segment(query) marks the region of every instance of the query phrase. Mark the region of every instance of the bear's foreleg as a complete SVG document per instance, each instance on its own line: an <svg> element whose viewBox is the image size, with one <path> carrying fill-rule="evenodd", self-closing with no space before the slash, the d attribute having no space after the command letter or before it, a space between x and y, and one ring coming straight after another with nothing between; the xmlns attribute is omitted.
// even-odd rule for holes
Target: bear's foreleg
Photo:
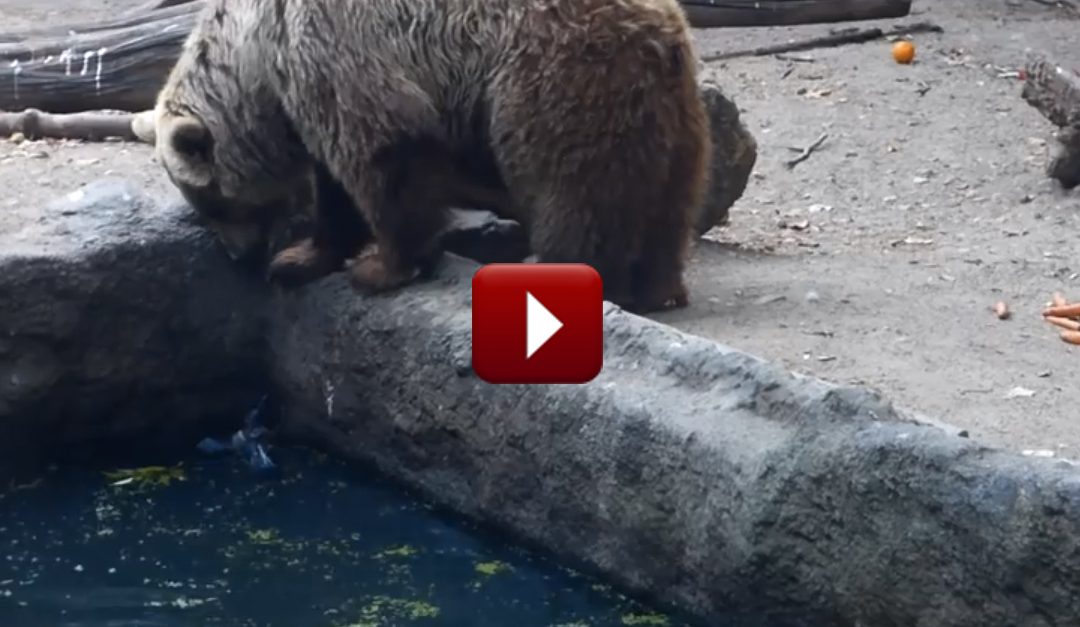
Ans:
<svg viewBox="0 0 1080 627"><path fill-rule="evenodd" d="M709 166L712 152L710 121L694 81L688 78L683 81L684 96L681 100L682 115L678 116L676 139L667 155L667 176L662 197L667 202L665 209L652 213L650 226L644 234L643 245L635 261L634 276L634 303L638 313L645 313L672 308L682 308L689 305L689 297L683 274L693 238L692 218L705 197Z"/></svg>
<svg viewBox="0 0 1080 627"><path fill-rule="evenodd" d="M378 152L364 175L364 196L371 200L364 208L376 244L353 260L350 270L354 284L359 288L375 292L393 289L431 273L441 256L441 235L447 225L455 172L444 147L435 139L410 137Z"/></svg>
<svg viewBox="0 0 1080 627"><path fill-rule="evenodd" d="M346 191L321 162L314 166L314 173L312 206L305 209L311 210L314 223L312 236L301 240L276 254L269 267L269 277L272 282L288 288L296 288L343 269L346 260L356 255L372 238L371 231Z"/></svg>

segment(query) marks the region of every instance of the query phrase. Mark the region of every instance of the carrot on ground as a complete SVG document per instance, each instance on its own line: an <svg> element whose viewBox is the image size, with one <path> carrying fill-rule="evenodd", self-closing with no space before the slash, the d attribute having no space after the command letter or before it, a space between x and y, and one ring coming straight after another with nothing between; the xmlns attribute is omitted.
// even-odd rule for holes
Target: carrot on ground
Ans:
<svg viewBox="0 0 1080 627"><path fill-rule="evenodd" d="M1004 320L1009 318L1011 314L1006 303L1002 301L1000 301L994 305L993 310L996 316L1000 319Z"/></svg>
<svg viewBox="0 0 1080 627"><path fill-rule="evenodd" d="M1043 316L1049 316L1069 318L1080 316L1080 303L1074 303L1061 306L1057 306L1048 308L1043 311Z"/></svg>
<svg viewBox="0 0 1080 627"><path fill-rule="evenodd" d="M1076 345L1080 345L1080 331L1067 331L1061 331L1061 339L1066 342L1072 344Z"/></svg>
<svg viewBox="0 0 1080 627"><path fill-rule="evenodd" d="M1045 321L1062 328L1073 331L1080 331L1080 321L1072 320L1073 319L1051 316L1045 317Z"/></svg>

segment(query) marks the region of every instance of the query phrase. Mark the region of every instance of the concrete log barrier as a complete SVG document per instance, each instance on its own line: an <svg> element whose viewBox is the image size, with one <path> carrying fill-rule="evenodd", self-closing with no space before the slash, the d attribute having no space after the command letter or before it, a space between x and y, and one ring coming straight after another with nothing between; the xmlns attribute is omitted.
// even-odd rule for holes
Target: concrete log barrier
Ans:
<svg viewBox="0 0 1080 627"><path fill-rule="evenodd" d="M1068 625L1080 615L1080 473L1069 463L1032 459L994 450L906 417L867 389L839 387L788 373L756 358L611 307L605 311L605 370L589 385L494 386L481 381L470 371L470 282L476 263L452 258L437 279L385 297L358 298L340 276L275 302L270 345L273 376L286 398L288 432L354 459L370 462L459 512L496 523L521 537L592 566L628 586L703 617L708 625L972 625Z"/></svg>
<svg viewBox="0 0 1080 627"><path fill-rule="evenodd" d="M1073 464L998 451L911 418L872 392L796 376L746 354L607 306L604 372L589 385L491 386L475 378L470 367L470 282L476 263L450 256L435 279L383 296L361 297L339 274L294 293L276 293L236 268L178 202L152 202L129 187L100 184L41 211L29 211L0 236L0 456L0 476L29 450L38 462L98 444L141 446L168 433L192 437L215 416L219 427L233 427L255 393L269 380L285 406L280 434L374 466L463 514L486 521L645 594L698 615L706 625L1074 626L1080 613L1080 473Z"/></svg>

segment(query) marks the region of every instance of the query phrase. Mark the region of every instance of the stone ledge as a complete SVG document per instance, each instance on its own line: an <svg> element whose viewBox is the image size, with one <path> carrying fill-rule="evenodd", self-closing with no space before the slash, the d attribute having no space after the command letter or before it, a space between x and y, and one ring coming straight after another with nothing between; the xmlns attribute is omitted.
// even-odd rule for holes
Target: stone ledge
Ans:
<svg viewBox="0 0 1080 627"><path fill-rule="evenodd" d="M907 417L870 391L795 376L752 356L608 307L605 370L596 381L584 386L489 386L471 375L469 294L474 262L449 257L437 279L385 296L361 298L337 275L294 294L277 294L239 272L175 199L157 204L118 182L93 186L21 221L26 226L0 237L0 477L17 466L162 441L180 445L226 415L232 422L270 379L287 405L281 433L369 463L464 514L486 520L663 601L698 614L712 625L1070 625L1080 613L1080 475L1072 464L993 450Z"/></svg>

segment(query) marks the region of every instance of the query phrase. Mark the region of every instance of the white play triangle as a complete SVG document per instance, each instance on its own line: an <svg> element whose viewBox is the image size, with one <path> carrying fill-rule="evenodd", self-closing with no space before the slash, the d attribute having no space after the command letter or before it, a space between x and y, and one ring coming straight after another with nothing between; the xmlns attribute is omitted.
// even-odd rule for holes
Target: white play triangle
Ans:
<svg viewBox="0 0 1080 627"><path fill-rule="evenodd" d="M528 359L565 325L557 318L530 293L526 291L527 306L526 317L526 338L527 342L526 353L526 359Z"/></svg>

